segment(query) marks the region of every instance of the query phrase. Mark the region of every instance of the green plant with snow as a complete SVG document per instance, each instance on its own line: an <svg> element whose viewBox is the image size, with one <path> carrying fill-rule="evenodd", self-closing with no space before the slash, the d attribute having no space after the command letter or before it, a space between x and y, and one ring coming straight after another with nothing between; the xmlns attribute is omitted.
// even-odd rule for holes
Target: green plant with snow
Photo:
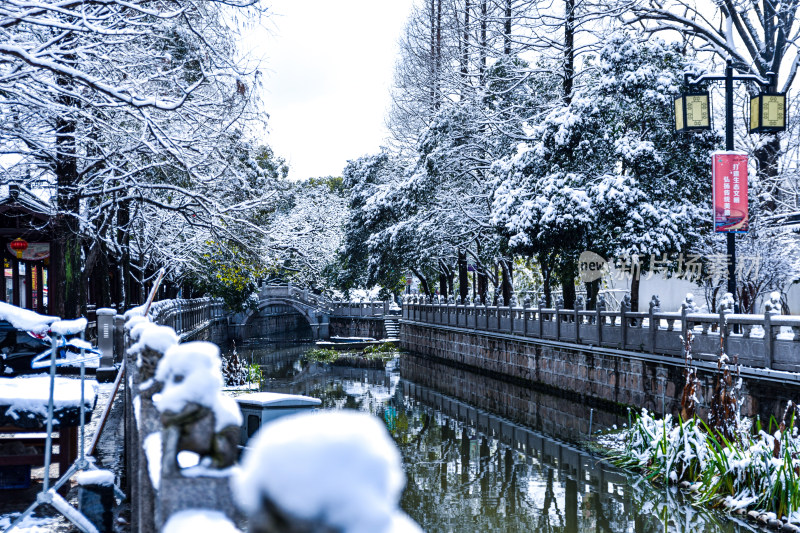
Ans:
<svg viewBox="0 0 800 533"><path fill-rule="evenodd" d="M682 398L682 413L691 417L674 419L671 414L659 419L644 409L628 429L600 440L613 449L614 462L620 466L641 471L649 481L668 483L687 483L692 490L697 502L734 509L752 509L773 513L778 517L800 522L800 439L795 423L796 406L790 401L780 421L771 418L766 432L758 419L755 424L740 416L738 393L741 380L730 371L727 355L721 350L708 425L695 415L696 379L691 356L691 332L685 341L686 357L686 384Z"/></svg>

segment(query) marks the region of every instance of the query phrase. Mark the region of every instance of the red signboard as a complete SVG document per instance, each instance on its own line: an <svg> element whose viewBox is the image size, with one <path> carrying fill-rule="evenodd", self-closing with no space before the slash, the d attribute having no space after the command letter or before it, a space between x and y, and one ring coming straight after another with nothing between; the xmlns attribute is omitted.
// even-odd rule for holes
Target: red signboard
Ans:
<svg viewBox="0 0 800 533"><path fill-rule="evenodd" d="M744 154L732 152L713 152L712 157L712 174L714 225L716 232L728 232L743 233L749 231L748 194L748 180L747 176L748 156Z"/></svg>

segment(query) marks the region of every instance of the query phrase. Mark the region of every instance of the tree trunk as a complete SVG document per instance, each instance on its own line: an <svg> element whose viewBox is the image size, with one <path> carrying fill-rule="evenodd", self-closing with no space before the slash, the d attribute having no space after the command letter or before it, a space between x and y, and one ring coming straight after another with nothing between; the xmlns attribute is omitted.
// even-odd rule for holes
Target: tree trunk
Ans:
<svg viewBox="0 0 800 533"><path fill-rule="evenodd" d="M448 293L447 288L447 277L444 273L440 273L439 276L439 294L445 298L447 298Z"/></svg>
<svg viewBox="0 0 800 533"><path fill-rule="evenodd" d="M447 279L448 296L455 296L454 285L454 279L455 275L453 271L449 269L446 275Z"/></svg>
<svg viewBox="0 0 800 533"><path fill-rule="evenodd" d="M464 9L464 24L462 42L461 72L465 88L469 84L469 80L468 76L469 72L469 55L470 57L469 43L471 0L465 0Z"/></svg>
<svg viewBox="0 0 800 533"><path fill-rule="evenodd" d="M545 307L552 308L552 275L553 271L548 252L541 251L537 255L540 268L542 273L543 287L543 293L545 300Z"/></svg>
<svg viewBox="0 0 800 533"><path fill-rule="evenodd" d="M573 87L574 73L574 46L575 0L565 0L565 15L564 38L564 76L562 89L563 89L564 102L568 105L571 101L571 96Z"/></svg>
<svg viewBox="0 0 800 533"><path fill-rule="evenodd" d="M118 226L117 233L117 242L121 250L121 255L118 262L119 267L117 279L119 286L121 299L118 301L124 311L133 306L133 300L130 243L130 200L120 203L117 219Z"/></svg>
<svg viewBox="0 0 800 533"><path fill-rule="evenodd" d="M638 312L639 306L640 279L639 272L637 268L631 280L631 286L630 290L631 294L631 307L630 311L634 312Z"/></svg>
<svg viewBox="0 0 800 533"><path fill-rule="evenodd" d="M459 296L462 302L466 301L469 292L468 271L467 257L465 252L459 250L458 259L458 266L459 288Z"/></svg>
<svg viewBox="0 0 800 533"><path fill-rule="evenodd" d="M421 275L418 271L413 268L411 270L416 277L420 280L420 284L425 295L431 298L432 294L429 285L425 277Z"/></svg>
<svg viewBox="0 0 800 533"><path fill-rule="evenodd" d="M506 0L505 10L504 29L503 33L504 37L504 55L509 56L511 55L511 39L512 17L512 0Z"/></svg>
<svg viewBox="0 0 800 533"><path fill-rule="evenodd" d="M510 262L503 260L501 264L503 278L502 279L502 293L505 304L509 305L511 297L513 293L513 266Z"/></svg>
<svg viewBox="0 0 800 533"><path fill-rule="evenodd" d="M486 270L482 265L478 265L477 278L477 291L482 303L485 304L487 303L488 291L488 274Z"/></svg>
<svg viewBox="0 0 800 533"><path fill-rule="evenodd" d="M51 256L51 269L56 270L57 285L51 284L49 298L53 298L53 311L59 316L65 318L77 318L80 314L80 308L85 298L81 285L81 255L79 225L77 218L80 206L77 194L78 174L75 137L76 123L72 117L61 115L55 119L56 158L54 171L56 176L57 190L56 194L58 210L53 222L53 236L54 252ZM69 96L60 96L60 103L68 108L77 106L75 99ZM57 85L68 88L71 82L63 76L57 78Z"/></svg>
<svg viewBox="0 0 800 533"><path fill-rule="evenodd" d="M584 284L586 288L587 295L586 308L588 310L595 310L596 308L600 285L601 280L599 279Z"/></svg>

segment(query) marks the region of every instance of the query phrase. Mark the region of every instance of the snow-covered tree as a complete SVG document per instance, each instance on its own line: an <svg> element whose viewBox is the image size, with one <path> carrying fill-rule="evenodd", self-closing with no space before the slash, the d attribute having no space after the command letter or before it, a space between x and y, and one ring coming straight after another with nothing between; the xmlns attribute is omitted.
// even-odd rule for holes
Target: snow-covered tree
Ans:
<svg viewBox="0 0 800 533"><path fill-rule="evenodd" d="M235 227L248 224L248 212L272 194L272 187L237 187L235 178L254 170L246 138L256 117L254 72L237 64L232 30L225 22L230 9L253 6L255 1L124 1L61 3L8 1L0 4L0 137L4 154L11 154L8 177L47 183L57 209L50 278L65 289L51 291L57 313L73 317L84 298L80 272L88 276L95 265L90 259L103 256L119 270L117 279L129 279L132 248L129 235L148 224L163 228L172 216L190 228L204 227L236 241ZM122 284L124 304L133 302L131 285Z"/></svg>
<svg viewBox="0 0 800 533"><path fill-rule="evenodd" d="M494 220L508 236L511 249L538 256L546 283L553 273L560 279L568 307L572 303L578 256L583 250L593 250L607 257L644 256L675 253L689 248L704 226L697 221L710 220L706 206L709 187L707 176L708 152L718 140L711 133L689 138L673 133L671 112L672 98L679 93L686 61L678 49L654 38L643 43L622 32L610 36L598 59L590 64L591 83L577 91L568 105L555 107L534 130L529 141L519 146L517 153L496 165L494 171L502 181L494 197ZM632 298L635 307L638 293L634 287Z"/></svg>

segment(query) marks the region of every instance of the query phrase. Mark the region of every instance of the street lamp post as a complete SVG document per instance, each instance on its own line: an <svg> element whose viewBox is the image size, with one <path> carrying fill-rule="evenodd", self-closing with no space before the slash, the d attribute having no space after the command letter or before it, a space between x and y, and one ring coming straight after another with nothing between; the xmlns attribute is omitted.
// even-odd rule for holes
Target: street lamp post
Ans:
<svg viewBox="0 0 800 533"><path fill-rule="evenodd" d="M685 83L689 86L695 86L703 82L716 81L725 81L725 151L734 151L734 128L733 105L734 81L753 82L766 89L774 87L776 82L775 75L769 72L767 81L755 75L740 75L734 76L732 62L728 59L724 76L714 75L702 75L693 79L690 74L685 74ZM751 98L750 132L775 132L785 130L785 95L778 93L764 93ZM676 130L686 131L710 128L710 118L708 93L692 93L676 98ZM736 290L736 257L735 232L727 230L728 282L727 290L734 297L735 312L739 313L739 303ZM690 115L689 106L693 104L695 109Z"/></svg>

